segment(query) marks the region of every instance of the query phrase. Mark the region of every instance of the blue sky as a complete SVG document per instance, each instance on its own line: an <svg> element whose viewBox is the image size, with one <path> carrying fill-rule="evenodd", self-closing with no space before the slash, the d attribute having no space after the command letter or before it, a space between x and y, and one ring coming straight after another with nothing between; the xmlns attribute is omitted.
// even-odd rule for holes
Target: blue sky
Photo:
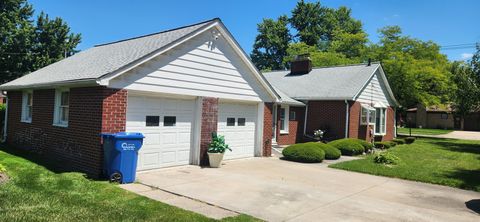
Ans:
<svg viewBox="0 0 480 222"><path fill-rule="evenodd" d="M256 24L261 22L263 18L275 18L283 14L289 15L297 1L292 0L207 0L201 1L187 0L166 1L144 0L129 1L125 0L84 0L80 1L66 0L30 0L37 12L44 11L53 17L62 17L71 27L73 32L82 33L82 43L78 46L81 50L89 48L94 45L150 33L198 22L216 17L220 17L246 52L250 52L256 33ZM416 0L323 0L320 4L336 8L343 5L351 8L355 18L361 20L371 41L376 42L378 38L377 30L387 25L397 25L401 26L405 34L424 40L432 40L443 46L480 42L480 12L480 0ZM467 58L474 52L474 48L453 50L442 50L452 61Z"/></svg>

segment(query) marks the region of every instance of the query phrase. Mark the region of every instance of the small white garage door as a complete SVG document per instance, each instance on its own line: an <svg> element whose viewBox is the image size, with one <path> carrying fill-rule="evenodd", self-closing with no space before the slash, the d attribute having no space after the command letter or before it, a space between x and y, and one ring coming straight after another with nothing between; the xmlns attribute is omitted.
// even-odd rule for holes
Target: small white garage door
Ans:
<svg viewBox="0 0 480 222"><path fill-rule="evenodd" d="M218 127L217 131L219 135L224 135L226 143L230 146L233 151L226 151L224 159L230 159L250 157L254 157L255 137L255 129L257 114L257 105L227 103L223 102L219 103L218 118Z"/></svg>
<svg viewBox="0 0 480 222"><path fill-rule="evenodd" d="M154 97L138 96L128 96L127 117L126 130L132 132L142 132L145 136L144 143L139 152L139 157L137 166L137 170L143 170L154 169L163 167L189 164L190 157L191 137L192 126L194 115L194 100L171 99Z"/></svg>

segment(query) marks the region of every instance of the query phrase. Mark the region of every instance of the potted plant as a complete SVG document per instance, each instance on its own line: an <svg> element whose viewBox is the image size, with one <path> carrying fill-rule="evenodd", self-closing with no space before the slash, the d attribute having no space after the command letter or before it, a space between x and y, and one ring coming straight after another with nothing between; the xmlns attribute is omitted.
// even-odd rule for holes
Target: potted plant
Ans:
<svg viewBox="0 0 480 222"><path fill-rule="evenodd" d="M215 168L216 168L220 167L224 154L227 149L231 151L232 151L229 147L225 142L224 136L219 135L218 136L216 132L212 132L212 140L207 151L209 159L210 167Z"/></svg>

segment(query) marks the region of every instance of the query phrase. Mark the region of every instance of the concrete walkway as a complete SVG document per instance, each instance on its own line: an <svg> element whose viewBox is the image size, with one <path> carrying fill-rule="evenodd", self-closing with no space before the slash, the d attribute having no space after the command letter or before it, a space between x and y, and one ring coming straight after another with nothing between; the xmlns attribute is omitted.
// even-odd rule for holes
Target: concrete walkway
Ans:
<svg viewBox="0 0 480 222"><path fill-rule="evenodd" d="M304 164L285 161L274 158L254 158L244 160L228 161L220 169L202 168L195 166L189 166L139 173L138 178L140 183L169 192L197 200L237 212L248 214L269 221L449 221L480 221L480 193L441 186L350 172L328 168L326 164Z"/></svg>
<svg viewBox="0 0 480 222"><path fill-rule="evenodd" d="M225 209L203 202L183 196L148 186L143 184L138 184L135 183L131 184L123 184L119 186L124 189L155 200L175 206L184 209L198 213L211 218L218 219L224 219L222 218L237 216L238 213Z"/></svg>
<svg viewBox="0 0 480 222"><path fill-rule="evenodd" d="M433 138L444 138L455 139L474 140L480 140L480 132L474 131L453 131L451 132L446 134L436 135L426 135L412 134L412 136L422 137ZM397 135L408 136L410 135L408 134L400 134L400 133Z"/></svg>

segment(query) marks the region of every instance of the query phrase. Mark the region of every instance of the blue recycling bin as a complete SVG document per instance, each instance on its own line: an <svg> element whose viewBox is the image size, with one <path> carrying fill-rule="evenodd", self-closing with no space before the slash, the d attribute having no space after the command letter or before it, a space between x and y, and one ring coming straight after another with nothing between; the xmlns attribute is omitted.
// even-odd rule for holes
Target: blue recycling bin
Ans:
<svg viewBox="0 0 480 222"><path fill-rule="evenodd" d="M138 152L142 145L144 136L142 133L126 132L121 132L112 134L110 133L101 134L103 139L104 159L104 173L112 182L127 183L131 183L135 181L136 168L137 164Z"/></svg>

